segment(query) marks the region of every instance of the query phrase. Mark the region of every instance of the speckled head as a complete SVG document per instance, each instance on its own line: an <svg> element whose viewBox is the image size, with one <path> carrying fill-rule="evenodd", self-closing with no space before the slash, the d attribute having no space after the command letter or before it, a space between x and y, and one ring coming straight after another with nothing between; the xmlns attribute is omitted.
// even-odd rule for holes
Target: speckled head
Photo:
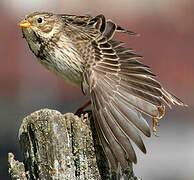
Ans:
<svg viewBox="0 0 194 180"><path fill-rule="evenodd" d="M26 15L24 20L20 22L19 26L25 30L31 31L29 30L31 30L35 32L35 33L39 33L39 34L43 32L43 33L47 33L51 32L54 26L56 19L55 15L54 15L51 13L43 13L35 12L28 15Z"/></svg>

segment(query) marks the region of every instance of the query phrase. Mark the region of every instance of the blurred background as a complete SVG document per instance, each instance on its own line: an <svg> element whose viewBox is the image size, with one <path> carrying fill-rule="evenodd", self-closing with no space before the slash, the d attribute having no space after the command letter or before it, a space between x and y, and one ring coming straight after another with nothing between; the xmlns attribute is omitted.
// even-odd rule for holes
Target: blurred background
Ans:
<svg viewBox="0 0 194 180"><path fill-rule="evenodd" d="M68 112L74 112L79 106L85 102L85 98L79 89L74 88L67 84L40 65L28 47L27 43L22 37L21 29L17 25L22 18L27 14L34 11L50 11L58 13L75 14L79 15L88 14L97 15L103 13L106 17L111 19L123 27L136 32L140 33L140 37L132 37L122 34L117 35L116 38L126 42L128 47L133 47L137 53L144 56L143 62L152 67L152 71L157 74L157 78L164 86L183 100L190 107L175 107L171 110L167 110L166 115L160 122L158 133L160 137L144 138L148 152L145 156L138 150L138 164L134 166L135 174L145 180L194 180L194 113L193 109L194 105L194 0L143 0L139 1L133 0L123 0L117 1L105 0L55 0L33 0L29 1L23 0L1 0L0 4L0 112L0 179L9 179L7 169L7 156L8 152L13 152L18 160L22 160L18 140L18 131L23 118L33 112L41 108L49 108L58 110L63 113ZM152 120L148 118L150 125Z"/></svg>

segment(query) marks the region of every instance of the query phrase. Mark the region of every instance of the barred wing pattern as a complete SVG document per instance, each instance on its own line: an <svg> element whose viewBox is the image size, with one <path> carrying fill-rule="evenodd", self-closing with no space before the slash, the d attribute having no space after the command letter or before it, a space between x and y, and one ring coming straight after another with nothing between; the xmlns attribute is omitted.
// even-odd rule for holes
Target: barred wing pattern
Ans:
<svg viewBox="0 0 194 180"><path fill-rule="evenodd" d="M150 129L146 121L140 113L144 113L152 117L159 119L164 115L165 105L171 106L173 104L184 105L180 100L170 93L163 89L159 82L152 77L156 76L148 69L150 68L137 60L142 57L132 52L132 49L123 46L123 43L118 41L112 40L115 32L122 32L133 35L137 33L126 30L112 22L111 20L106 20L102 14L93 18L90 16L71 16L65 17L70 22L72 22L81 27L87 27L91 30L95 31L96 36L91 37L93 38L91 43L92 49L92 57L86 62L85 69L83 76L83 82L82 87L85 94L89 92L91 96L93 114L98 135L106 155L114 170L117 171L120 163L120 165L124 170L128 165L126 158L128 157L132 162L136 163L137 161L136 155L131 143L132 140L139 148L142 152L146 153L146 149L142 140L139 134L142 132L145 136L150 137Z"/></svg>

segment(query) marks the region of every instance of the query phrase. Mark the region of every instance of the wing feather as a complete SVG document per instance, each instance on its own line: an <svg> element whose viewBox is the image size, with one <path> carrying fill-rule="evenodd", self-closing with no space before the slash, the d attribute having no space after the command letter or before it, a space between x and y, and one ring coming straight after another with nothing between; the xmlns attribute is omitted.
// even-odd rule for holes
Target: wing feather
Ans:
<svg viewBox="0 0 194 180"><path fill-rule="evenodd" d="M97 122L98 122L98 117L97 119L96 114L93 110L94 123L96 128L100 143L101 143L103 149L106 156L110 162L111 165L114 171L117 172L118 170L118 163L117 159L111 149L111 148L108 143L106 139Z"/></svg>
<svg viewBox="0 0 194 180"><path fill-rule="evenodd" d="M112 39L112 38L114 35L115 31L117 27L116 24L115 25L112 21L108 20L106 23L106 27L104 32L103 35L103 36L107 38L107 41L111 39Z"/></svg>
<svg viewBox="0 0 194 180"><path fill-rule="evenodd" d="M145 135L149 137L150 135L150 129L147 123L143 118L140 113L133 108L133 107L128 104L120 103L116 97L113 98L114 94L109 94L107 91L105 92L104 93L102 89L107 89L107 86L105 86L105 81L100 81L101 86L102 87L98 88L98 93L100 93L102 97L101 102L102 100L103 104L102 106L103 108L105 103L106 105L106 112L109 112L109 116L113 117L111 118L109 118L110 119L107 123L112 121L113 118L115 121L113 125L110 127L115 127L112 129L114 132L114 128L118 127L129 137L127 138L131 138L136 144L144 153L146 152L145 147L142 141L136 128L137 128L143 131ZM142 123L141 121L135 122L140 119L142 119ZM115 90L114 93L117 93ZM119 109L120 111L116 110ZM108 116L107 115L107 120L108 118Z"/></svg>
<svg viewBox="0 0 194 180"><path fill-rule="evenodd" d="M83 75L83 92L90 92L91 94L93 114L95 118L95 125L105 153L114 170L118 171L118 164L120 163L121 167L125 169L127 166L126 156L132 161L136 163L137 159L133 148L130 141L131 140L137 145L142 152L146 153L146 149L140 136L140 132L149 137L150 137L150 129L148 124L141 114L142 112L152 117L161 118L164 114L160 112L165 110L165 105L173 104L184 105L184 103L172 94L163 89L163 88L159 82L152 77L156 76L150 71L148 66L137 60L143 57L134 53L132 49L123 46L124 43L120 41L112 40L115 32L124 32L132 35L136 35L136 33L125 29L117 25L110 20L106 20L102 14L93 18L88 18L87 23L87 33L91 33L92 40L90 49L93 49L92 60L91 58L86 61L85 67L85 71ZM73 17L69 17L70 20Z"/></svg>
<svg viewBox="0 0 194 180"><path fill-rule="evenodd" d="M93 113L97 114L96 115L96 117L100 117L101 118L97 118L97 122L99 127L100 128L102 133L104 136L107 143L110 147L110 148L116 157L116 158L121 164L122 168L124 168L125 169L128 165L127 160L125 158L125 152L121 146L118 142L117 138L115 136L108 125L104 116L103 111L102 113L103 109L102 108L97 111L96 112L95 107ZM98 100L96 98L96 94L95 96L93 92L91 93L92 99L92 103L96 108L96 104L98 104L97 106L99 107Z"/></svg>

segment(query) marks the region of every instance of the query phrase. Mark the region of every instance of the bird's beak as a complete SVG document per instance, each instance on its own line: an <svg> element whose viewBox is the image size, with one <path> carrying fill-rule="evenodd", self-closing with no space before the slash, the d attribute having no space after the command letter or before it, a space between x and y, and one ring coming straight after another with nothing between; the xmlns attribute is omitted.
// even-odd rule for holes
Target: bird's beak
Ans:
<svg viewBox="0 0 194 180"><path fill-rule="evenodd" d="M32 26L30 22L26 20L24 20L20 22L19 25L21 28L28 28Z"/></svg>

